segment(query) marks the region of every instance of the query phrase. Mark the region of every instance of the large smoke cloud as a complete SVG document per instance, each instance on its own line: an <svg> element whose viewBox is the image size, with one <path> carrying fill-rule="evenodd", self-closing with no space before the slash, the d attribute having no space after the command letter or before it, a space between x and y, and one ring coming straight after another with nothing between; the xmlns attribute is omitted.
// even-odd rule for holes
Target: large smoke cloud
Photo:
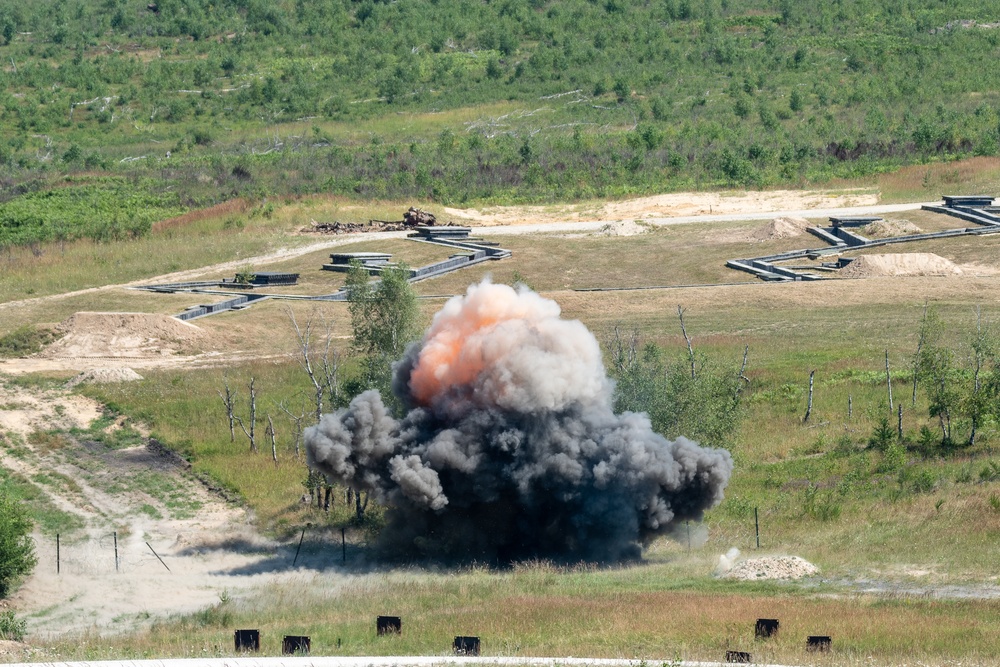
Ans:
<svg viewBox="0 0 1000 667"><path fill-rule="evenodd" d="M465 561L506 562L531 558L549 558L562 561L612 561L639 557L641 546L687 519L699 520L705 510L721 502L733 465L728 451L704 448L682 437L672 442L653 432L645 414L614 414L611 407L612 382L606 377L597 340L580 322L560 319L559 305L528 290L483 282L445 303L421 342L411 346L394 370L393 390L408 411L401 420L394 419L376 391L361 393L346 409L325 416L305 433L308 463L331 479L370 493L390 507L380 545L396 556Z"/></svg>

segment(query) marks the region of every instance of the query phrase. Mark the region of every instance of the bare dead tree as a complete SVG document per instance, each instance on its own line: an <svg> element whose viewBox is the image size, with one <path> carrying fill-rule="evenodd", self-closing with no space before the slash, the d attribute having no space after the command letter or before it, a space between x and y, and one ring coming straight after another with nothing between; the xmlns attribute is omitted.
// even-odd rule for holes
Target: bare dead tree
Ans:
<svg viewBox="0 0 1000 667"><path fill-rule="evenodd" d="M813 398L814 378L815 370L810 371L809 382L807 410L803 419L804 424L808 422L811 415L813 404Z"/></svg>
<svg viewBox="0 0 1000 667"><path fill-rule="evenodd" d="M301 450L300 446L304 429L303 424L306 413L304 409L298 414L293 413L288 407L286 401L282 401L275 404L281 411L285 413L292 425L292 443L294 448L296 459L301 459Z"/></svg>
<svg viewBox="0 0 1000 667"><path fill-rule="evenodd" d="M637 329L632 329L628 337L622 332L620 327L616 325L613 330L612 336L608 342L608 346L611 354L611 360L616 372L621 373L634 365L638 358L639 334Z"/></svg>
<svg viewBox="0 0 1000 667"><path fill-rule="evenodd" d="M317 423L322 416L323 400L325 388L323 383L318 376L313 365L313 319L312 314L306 321L304 327L300 327L291 308L286 308L286 313L295 332L299 347L299 362L313 386L315 393L315 414Z"/></svg>
<svg viewBox="0 0 1000 667"><path fill-rule="evenodd" d="M737 382L735 391L734 400L738 400L743 388L750 384L750 380L745 374L748 362L749 345L745 343L744 353L741 366L737 378L741 382Z"/></svg>
<svg viewBox="0 0 1000 667"><path fill-rule="evenodd" d="M235 427L234 406L236 398L236 392L231 389L227 378L224 378L224 394L221 390L218 393L223 402L226 411L231 437L231 443L235 441Z"/></svg>
<svg viewBox="0 0 1000 667"><path fill-rule="evenodd" d="M912 389L911 406L915 408L916 402L916 398L921 352L927 336L927 327L928 307L925 300L922 319L917 346L914 356L913 369L913 380Z"/></svg>
<svg viewBox="0 0 1000 667"><path fill-rule="evenodd" d="M295 332L299 348L299 362L314 388L315 417L318 423L322 415L324 403L324 395L328 394L331 402L335 402L339 399L341 390L339 377L340 363L340 355L332 346L333 335L331 323L324 319L322 320L325 330L322 340L322 350L317 356L317 339L315 313L311 314L302 327L299 325L292 310L286 307L286 314Z"/></svg>
<svg viewBox="0 0 1000 667"><path fill-rule="evenodd" d="M696 361L691 340L686 331L683 316L684 311L681 305L677 305L677 311L680 324L681 330L687 345L692 380L696 378Z"/></svg>
<svg viewBox="0 0 1000 667"><path fill-rule="evenodd" d="M248 439L249 439L251 452L255 453L258 451L256 443L255 426L256 428L256 401L255 378L251 376L248 386L249 388L249 430L240 416L234 417Z"/></svg>
<svg viewBox="0 0 1000 667"><path fill-rule="evenodd" d="M268 425L266 429L266 433L270 438L272 458L276 466L278 465L278 461L276 447L276 436L272 418L269 412L266 414Z"/></svg>
<svg viewBox="0 0 1000 667"><path fill-rule="evenodd" d="M340 371L341 359L340 352L331 346L332 336L328 329L326 339L325 352L321 361L326 391L331 404L335 406L339 403L341 395Z"/></svg>

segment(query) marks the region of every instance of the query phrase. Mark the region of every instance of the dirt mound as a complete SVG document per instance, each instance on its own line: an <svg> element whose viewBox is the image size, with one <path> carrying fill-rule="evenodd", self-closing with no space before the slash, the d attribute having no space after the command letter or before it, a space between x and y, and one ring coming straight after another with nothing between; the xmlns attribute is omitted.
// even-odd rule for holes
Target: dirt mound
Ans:
<svg viewBox="0 0 1000 667"><path fill-rule="evenodd" d="M203 331L195 326L163 314L99 312L78 312L61 323L56 330L61 337L41 352L40 356L49 358L134 357L168 356L189 347L203 336Z"/></svg>
<svg viewBox="0 0 1000 667"><path fill-rule="evenodd" d="M863 255L855 259L838 273L841 277L850 278L858 278L884 276L945 276L962 274L962 270L949 260L932 253L901 253L899 254Z"/></svg>
<svg viewBox="0 0 1000 667"><path fill-rule="evenodd" d="M97 368L84 371L67 382L65 386L68 389L82 383L95 382L102 383L125 382L141 380L144 378L129 367L122 367L120 368Z"/></svg>
<svg viewBox="0 0 1000 667"><path fill-rule="evenodd" d="M632 236L647 233L649 229L648 225L640 223L634 220L620 220L603 226L598 234L604 236L613 236L617 237Z"/></svg>
<svg viewBox="0 0 1000 667"><path fill-rule="evenodd" d="M871 223L863 227L863 235L869 238L886 238L919 233L922 231L918 226L907 220L886 220L882 219Z"/></svg>
<svg viewBox="0 0 1000 667"><path fill-rule="evenodd" d="M796 237L802 235L810 224L805 218L795 217L779 217L766 224L751 231L748 239L753 242L761 242L780 239Z"/></svg>
<svg viewBox="0 0 1000 667"><path fill-rule="evenodd" d="M773 556L750 559L737 563L722 576L727 579L748 580L797 579L817 574L818 568L802 558L795 556Z"/></svg>

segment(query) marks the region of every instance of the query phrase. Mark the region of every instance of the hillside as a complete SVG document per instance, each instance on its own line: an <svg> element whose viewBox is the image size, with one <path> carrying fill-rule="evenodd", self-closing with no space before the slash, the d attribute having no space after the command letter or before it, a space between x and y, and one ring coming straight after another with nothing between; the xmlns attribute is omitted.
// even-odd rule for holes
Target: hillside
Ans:
<svg viewBox="0 0 1000 667"><path fill-rule="evenodd" d="M446 0L399 2L208 0L24 2L0 1L0 176L0 245L76 237L112 239L144 235L155 218L240 197L252 199L322 192L365 198L415 198L448 204L469 201L550 201L738 185L756 187L866 177L908 164L998 153L1000 73L968 64L995 61L1000 53L1000 5L967 0L945 3L860 1L812 4L783 0L547 2Z"/></svg>

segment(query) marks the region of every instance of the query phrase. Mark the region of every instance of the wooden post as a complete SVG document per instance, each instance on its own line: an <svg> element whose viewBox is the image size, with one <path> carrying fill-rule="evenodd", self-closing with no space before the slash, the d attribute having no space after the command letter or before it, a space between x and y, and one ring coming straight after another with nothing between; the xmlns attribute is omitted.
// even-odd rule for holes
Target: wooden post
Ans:
<svg viewBox="0 0 1000 667"><path fill-rule="evenodd" d="M293 562L293 568L297 561L301 548L304 539L304 535L306 531L305 526L302 531L298 545Z"/></svg>
<svg viewBox="0 0 1000 667"><path fill-rule="evenodd" d="M60 563L60 537L58 533L56 535L56 554L57 574L59 574L61 566Z"/></svg>
<svg viewBox="0 0 1000 667"><path fill-rule="evenodd" d="M117 534L117 530L114 533L114 542L115 562L116 572L120 571L119 570L119 558L118 551Z"/></svg>
<svg viewBox="0 0 1000 667"><path fill-rule="evenodd" d="M810 417L812 409L813 403L814 378L815 370L810 372L809 380L808 399L807 410L803 419L803 423L807 423Z"/></svg>
<svg viewBox="0 0 1000 667"><path fill-rule="evenodd" d="M169 572L169 568L159 555L158 555L148 541L146 542L145 542L150 550L167 570Z"/></svg>
<svg viewBox="0 0 1000 667"><path fill-rule="evenodd" d="M852 419L853 407L853 402L852 395L849 394L848 401L848 419Z"/></svg>
<svg viewBox="0 0 1000 667"><path fill-rule="evenodd" d="M758 550L760 548L759 529L758 509L756 506L754 509L755 520L755 524L756 544Z"/></svg>
<svg viewBox="0 0 1000 667"><path fill-rule="evenodd" d="M898 437L901 442L903 438L903 411L902 404L899 404L898 409Z"/></svg>
<svg viewBox="0 0 1000 667"><path fill-rule="evenodd" d="M891 380L889 362L888 351L886 348L885 353L885 365L887 388L890 414L893 410L893 401Z"/></svg>

